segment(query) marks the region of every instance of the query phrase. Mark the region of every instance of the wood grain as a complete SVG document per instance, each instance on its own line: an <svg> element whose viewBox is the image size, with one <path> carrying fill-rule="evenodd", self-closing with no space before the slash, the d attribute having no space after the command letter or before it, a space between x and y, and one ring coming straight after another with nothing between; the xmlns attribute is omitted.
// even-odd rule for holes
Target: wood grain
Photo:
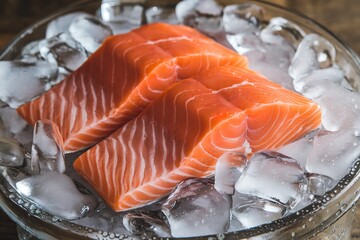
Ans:
<svg viewBox="0 0 360 240"><path fill-rule="evenodd" d="M329 29L358 53L360 53L360 32L358 29L360 25L360 7L359 0L293 0L274 0L269 2L275 3L283 6L307 16L315 20ZM0 9L0 50L25 27L37 21L64 6L73 3L75 0L1 0ZM0 211L0 239L11 240L17 239L16 229L16 225L8 218L4 212ZM352 233L352 240L360 239L360 208L357 208Z"/></svg>

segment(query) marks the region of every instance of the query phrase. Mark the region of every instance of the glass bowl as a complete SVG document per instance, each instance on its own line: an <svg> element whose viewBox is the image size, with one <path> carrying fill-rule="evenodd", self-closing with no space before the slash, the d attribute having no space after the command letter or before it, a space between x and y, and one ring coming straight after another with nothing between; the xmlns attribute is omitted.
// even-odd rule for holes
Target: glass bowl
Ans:
<svg viewBox="0 0 360 240"><path fill-rule="evenodd" d="M244 230L228 233L224 233L211 236L196 237L196 239L290 239L349 239L352 222L355 214L354 207L360 195L360 159L358 158L352 169L339 183L336 187L323 196L316 199L315 203L299 211L271 223ZM84 227L68 221L60 219L38 208L33 204L19 195L4 179L0 177L0 206L7 215L18 224L18 229L24 234L28 233L39 239L120 239L127 237L118 233L107 232L97 229ZM350 84L359 92L360 86L360 60L356 53L349 48L328 30L307 17L293 13L284 8L273 4L256 1L250 1L266 9L266 19L277 16L283 17L297 24L307 33L316 33L328 39L335 47L337 51L336 62L343 69ZM26 29L11 42L0 55L0 60L10 60L17 57L22 47L31 41L43 38L45 34L47 24L59 15L76 11L84 11L94 14L100 5L99 1L92 0L70 6L47 18L42 20ZM156 5L173 7L178 1L174 0L166 1L152 0L134 0L129 2L146 6ZM221 4L226 5L247 2L242 0L217 0Z"/></svg>

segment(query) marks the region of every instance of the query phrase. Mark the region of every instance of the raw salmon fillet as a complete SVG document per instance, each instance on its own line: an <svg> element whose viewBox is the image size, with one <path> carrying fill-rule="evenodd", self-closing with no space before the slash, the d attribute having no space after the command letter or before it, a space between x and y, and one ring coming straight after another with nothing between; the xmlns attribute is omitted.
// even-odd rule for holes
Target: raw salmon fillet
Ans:
<svg viewBox="0 0 360 240"><path fill-rule="evenodd" d="M167 90L164 95L152 104L134 120L128 123L109 137L91 149L76 160L74 166L76 170L88 180L114 210L119 211L127 210L141 206L156 200L168 193L178 183L186 178L199 177L205 177L213 174L216 161L224 152L230 151L247 152L249 144L253 152L264 149L273 149L291 141L318 127L320 123L321 114L319 108L316 104L300 95L285 89L280 86L249 70L232 67L217 67L205 71L191 79L180 81Z"/></svg>
<svg viewBox="0 0 360 240"><path fill-rule="evenodd" d="M82 155L74 162L74 167L80 174L84 176L114 210L119 211L127 210L141 206L158 199L168 193L182 180L192 177L205 177L213 173L217 158L226 151L238 151L243 152L246 132L246 118L242 110L236 107L195 80L191 79L186 79L175 84L136 118L128 123L104 140Z"/></svg>
<svg viewBox="0 0 360 240"><path fill-rule="evenodd" d="M18 113L31 124L41 119L49 119L58 125L64 140L64 147L67 152L76 151L93 145L139 114L143 109L160 96L162 92L177 80L190 77L206 69L222 65L230 65L244 68L247 64L247 59L224 47L193 29L184 26L156 23L147 25L126 34L109 37L97 51L91 55L87 61L76 71L63 81L38 98L18 108Z"/></svg>
<svg viewBox="0 0 360 240"><path fill-rule="evenodd" d="M234 105L244 110L247 117L247 140L253 152L261 150L269 150L274 149L298 139L306 133L319 127L321 123L321 112L319 106L314 102L295 92L285 89L280 85L270 81L251 70L225 66L223 67L217 67L204 71L194 78L210 89L214 90Z"/></svg>

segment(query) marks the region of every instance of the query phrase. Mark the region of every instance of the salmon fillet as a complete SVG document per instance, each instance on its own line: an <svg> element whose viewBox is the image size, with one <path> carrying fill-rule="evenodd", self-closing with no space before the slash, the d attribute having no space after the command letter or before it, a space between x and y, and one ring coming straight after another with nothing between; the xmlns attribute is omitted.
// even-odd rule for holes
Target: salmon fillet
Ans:
<svg viewBox="0 0 360 240"><path fill-rule="evenodd" d="M81 175L85 177L115 211L123 211L139 207L155 201L168 193L181 181L187 178L198 177L205 177L213 174L218 157L229 151L245 152L249 143L253 152L264 149L272 149L291 141L316 128L320 125L321 114L318 105L298 94L285 89L280 86L249 70L232 67L217 67L205 71L191 79L184 80L175 84L136 118L125 125L106 139L82 155L74 162L74 167Z"/></svg>
<svg viewBox="0 0 360 240"><path fill-rule="evenodd" d="M192 177L206 177L213 173L217 159L224 151L238 151L243 152L246 132L246 119L242 110L236 107L195 80L191 79L186 79L175 84L136 118L125 125L110 136L79 157L74 163L74 167L80 174L84 176L114 210L119 211L127 210L147 204L167 194L182 180Z"/></svg>
<svg viewBox="0 0 360 240"><path fill-rule="evenodd" d="M69 152L80 150L95 144L105 137L109 135L125 123L137 116L146 107L161 95L163 91L177 80L190 77L206 69L221 65L231 65L244 68L247 64L247 59L224 47L193 29L184 26L156 23L147 25L126 34L109 37L97 51L91 55L87 61L76 71L63 81L38 98L17 108L18 113L31 124L42 119L49 119L58 125L63 137L65 150Z"/></svg>
<svg viewBox="0 0 360 240"><path fill-rule="evenodd" d="M321 123L321 112L319 106L314 102L297 93L284 88L280 85L270 81L250 69L223 66L205 70L194 78L207 87L215 91L234 105L244 110L247 117L247 140L253 152L275 149L299 138L306 133L319 127Z"/></svg>

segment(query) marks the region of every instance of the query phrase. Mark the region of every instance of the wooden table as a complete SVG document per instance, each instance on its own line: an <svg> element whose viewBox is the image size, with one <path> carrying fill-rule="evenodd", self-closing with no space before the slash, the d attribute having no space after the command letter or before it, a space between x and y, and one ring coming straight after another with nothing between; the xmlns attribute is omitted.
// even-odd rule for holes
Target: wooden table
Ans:
<svg viewBox="0 0 360 240"><path fill-rule="evenodd" d="M294 11L299 12L312 18L328 28L357 52L360 53L360 33L359 29L360 23L360 4L359 0L293 0L273 0L272 2L286 7ZM55 11L64 6L73 3L75 0L1 0L0 11L0 49L2 49L10 40L14 38L17 33L27 26ZM9 240L17 239L16 225L0 210L0 239ZM356 215L356 220L353 227L352 235L352 239L360 239L360 208L358 208Z"/></svg>

